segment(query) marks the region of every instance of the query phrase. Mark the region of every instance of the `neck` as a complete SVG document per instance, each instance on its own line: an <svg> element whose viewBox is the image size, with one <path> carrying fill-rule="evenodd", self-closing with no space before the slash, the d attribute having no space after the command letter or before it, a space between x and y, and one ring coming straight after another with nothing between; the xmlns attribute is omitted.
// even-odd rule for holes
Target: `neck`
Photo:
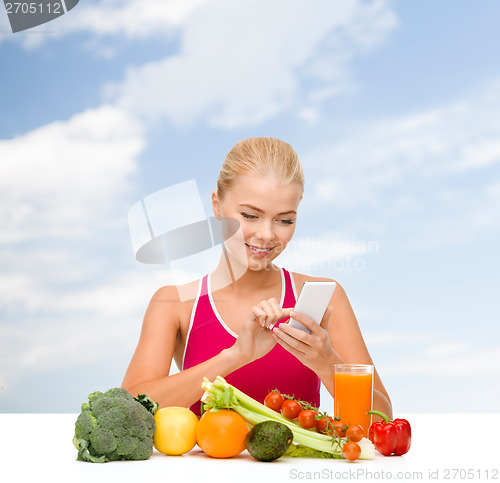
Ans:
<svg viewBox="0 0 500 483"><path fill-rule="evenodd" d="M272 264L267 268L262 270L251 270L234 260L224 248L219 263L211 275L212 289L214 291L227 287L239 292L247 292L255 290L257 288L261 288L274 282L278 275L281 279L279 268Z"/></svg>

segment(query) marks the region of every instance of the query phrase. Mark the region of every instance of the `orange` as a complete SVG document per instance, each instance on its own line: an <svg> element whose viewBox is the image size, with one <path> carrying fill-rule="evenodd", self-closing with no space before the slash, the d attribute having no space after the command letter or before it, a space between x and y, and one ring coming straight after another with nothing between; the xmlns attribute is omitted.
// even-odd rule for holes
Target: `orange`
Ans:
<svg viewBox="0 0 500 483"><path fill-rule="evenodd" d="M184 407L176 407L172 406L159 409L155 414L156 428L153 437L154 446L159 452L169 455L180 455L188 452L196 445L196 429L198 422L197 416L191 411Z"/></svg>
<svg viewBox="0 0 500 483"><path fill-rule="evenodd" d="M242 416L232 410L224 409L217 411L206 411L202 416L198 423L196 431L197 444L207 455L217 458L227 458L235 456L245 450L245 438L249 430L246 422Z"/></svg>

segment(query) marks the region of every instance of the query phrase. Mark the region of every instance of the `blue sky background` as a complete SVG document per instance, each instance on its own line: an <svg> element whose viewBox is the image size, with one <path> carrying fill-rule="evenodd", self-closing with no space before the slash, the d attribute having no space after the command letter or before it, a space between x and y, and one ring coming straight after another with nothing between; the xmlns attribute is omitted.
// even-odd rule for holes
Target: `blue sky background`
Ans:
<svg viewBox="0 0 500 483"><path fill-rule="evenodd" d="M392 398L396 412L498 412L500 408L499 276L500 208L500 61L497 45L500 4L495 1L344 1L88 0L51 23L17 34L10 33L6 12L0 6L0 412L75 412L90 391L119 386L137 341L144 311L153 291L173 279L166 266L144 266L135 261L128 230L127 211L139 199L172 184L195 178L208 214L211 194L224 155L237 140L256 135L278 136L294 146L305 166L306 188L295 239L280 261L286 268L337 279L347 291L375 363ZM331 402L325 395L323 407L330 410Z"/></svg>

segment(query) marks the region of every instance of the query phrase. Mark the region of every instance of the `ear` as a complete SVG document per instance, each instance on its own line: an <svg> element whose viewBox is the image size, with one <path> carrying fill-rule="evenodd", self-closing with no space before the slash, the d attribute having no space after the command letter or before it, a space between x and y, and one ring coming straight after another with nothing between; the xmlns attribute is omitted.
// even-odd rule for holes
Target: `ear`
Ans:
<svg viewBox="0 0 500 483"><path fill-rule="evenodd" d="M214 214L217 219L220 219L221 216L220 211L220 206L216 190L215 189L212 193L212 206Z"/></svg>

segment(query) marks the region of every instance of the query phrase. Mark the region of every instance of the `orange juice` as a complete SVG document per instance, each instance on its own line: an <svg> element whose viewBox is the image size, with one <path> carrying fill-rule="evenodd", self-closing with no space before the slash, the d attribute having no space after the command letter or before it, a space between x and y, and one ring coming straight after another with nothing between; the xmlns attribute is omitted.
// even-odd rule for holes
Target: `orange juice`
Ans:
<svg viewBox="0 0 500 483"><path fill-rule="evenodd" d="M335 366L334 383L334 398L335 416L340 416L341 421L347 425L354 424L358 424L362 426L366 438L371 422L371 416L365 413L372 410L373 388L373 366L366 366L350 364L341 364Z"/></svg>

